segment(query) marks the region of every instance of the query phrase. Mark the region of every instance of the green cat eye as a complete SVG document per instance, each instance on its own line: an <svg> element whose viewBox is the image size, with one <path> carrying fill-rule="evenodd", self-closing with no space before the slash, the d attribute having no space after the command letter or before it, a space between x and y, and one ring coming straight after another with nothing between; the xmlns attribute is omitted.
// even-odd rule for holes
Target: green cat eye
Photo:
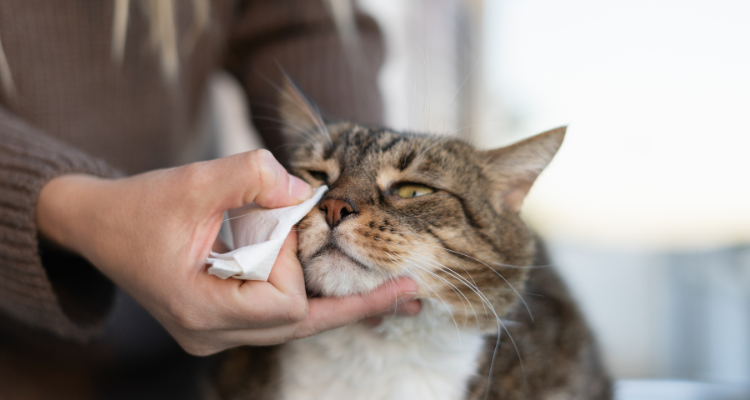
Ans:
<svg viewBox="0 0 750 400"><path fill-rule="evenodd" d="M327 182L328 178L328 174L324 172L320 171L308 171L308 172L312 177L314 179L323 182Z"/></svg>
<svg viewBox="0 0 750 400"><path fill-rule="evenodd" d="M405 184L398 187L396 193L399 197L404 198L412 198L422 196L428 194L434 193L436 191L431 188L424 185L416 184Z"/></svg>

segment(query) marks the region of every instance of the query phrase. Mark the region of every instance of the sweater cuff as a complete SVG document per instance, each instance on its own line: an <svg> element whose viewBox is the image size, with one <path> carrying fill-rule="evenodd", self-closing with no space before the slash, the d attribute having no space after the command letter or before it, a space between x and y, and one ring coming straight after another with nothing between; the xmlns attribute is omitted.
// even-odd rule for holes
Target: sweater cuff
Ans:
<svg viewBox="0 0 750 400"><path fill-rule="evenodd" d="M40 191L49 180L65 174L80 173L109 178L119 176L118 172L100 160L87 155L60 141L40 132L6 111L0 108L0 211L0 311L30 325L51 331L63 337L78 340L87 340L98 332L113 301L114 285L82 257L40 245L35 220L35 211Z"/></svg>

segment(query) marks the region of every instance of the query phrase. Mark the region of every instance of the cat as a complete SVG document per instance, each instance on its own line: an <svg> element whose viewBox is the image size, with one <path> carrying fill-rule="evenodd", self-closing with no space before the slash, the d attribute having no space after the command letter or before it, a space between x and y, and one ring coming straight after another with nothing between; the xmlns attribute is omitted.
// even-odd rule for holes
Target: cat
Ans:
<svg viewBox="0 0 750 400"><path fill-rule="evenodd" d="M438 399L611 399L612 389L593 337L582 316L558 275L551 267L542 245L519 217L522 203L532 184L562 144L566 128L554 129L507 147L482 152L455 138L401 132L349 122L324 123L317 110L289 80L282 93L281 115L286 122L285 134L301 145L292 152L289 171L315 186L325 185L330 188L317 207L298 223L298 254L305 273L306 286L311 296L342 296L366 292L399 276L412 277L418 285L423 310L415 317L388 316L377 326L358 323L278 346L237 348L224 353L212 375L212 383L206 399Z"/></svg>

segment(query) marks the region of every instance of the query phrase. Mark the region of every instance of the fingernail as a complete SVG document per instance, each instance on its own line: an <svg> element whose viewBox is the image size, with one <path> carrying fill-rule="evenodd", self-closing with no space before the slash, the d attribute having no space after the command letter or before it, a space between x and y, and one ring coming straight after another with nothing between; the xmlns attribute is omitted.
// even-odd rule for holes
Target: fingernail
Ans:
<svg viewBox="0 0 750 400"><path fill-rule="evenodd" d="M309 199L313 193L312 189L309 184L299 178L289 174L289 194L294 197L302 201Z"/></svg>
<svg viewBox="0 0 750 400"><path fill-rule="evenodd" d="M408 292L404 292L403 291L401 300L405 302L408 301L415 299L418 295L418 293L416 292L410 291Z"/></svg>
<svg viewBox="0 0 750 400"><path fill-rule="evenodd" d="M397 289L402 295L408 293L416 293L419 288L417 284L412 279L408 278L402 278L397 281L396 286Z"/></svg>

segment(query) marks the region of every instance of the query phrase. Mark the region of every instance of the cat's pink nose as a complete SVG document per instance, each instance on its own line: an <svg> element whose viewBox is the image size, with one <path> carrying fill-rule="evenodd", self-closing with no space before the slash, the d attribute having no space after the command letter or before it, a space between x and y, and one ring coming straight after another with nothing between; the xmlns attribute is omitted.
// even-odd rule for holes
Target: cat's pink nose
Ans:
<svg viewBox="0 0 750 400"><path fill-rule="evenodd" d="M330 198L321 202L319 206L320 210L324 212L326 217L326 220L331 229L335 228L345 217L356 212L355 208L346 200L336 199L330 199Z"/></svg>

